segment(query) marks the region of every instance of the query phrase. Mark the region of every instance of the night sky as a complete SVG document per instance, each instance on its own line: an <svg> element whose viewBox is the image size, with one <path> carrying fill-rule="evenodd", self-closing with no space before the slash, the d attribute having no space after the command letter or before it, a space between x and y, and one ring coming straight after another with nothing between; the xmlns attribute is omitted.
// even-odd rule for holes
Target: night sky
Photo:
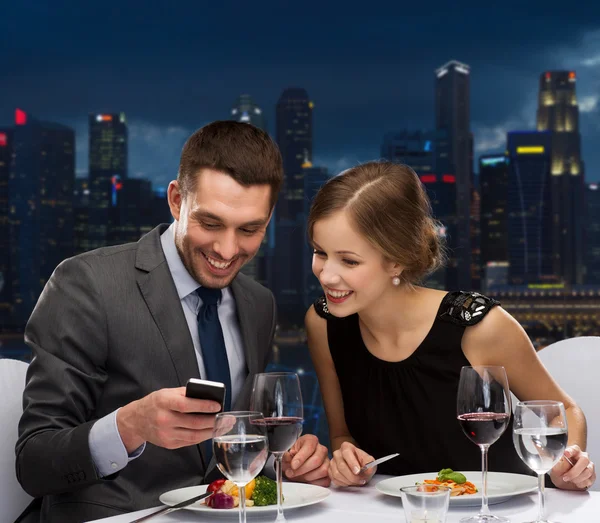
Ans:
<svg viewBox="0 0 600 523"><path fill-rule="evenodd" d="M274 133L274 108L282 89L292 86L305 87L314 103L314 164L328 166L334 173L357 162L377 158L385 131L434 127L434 69L453 58L471 65L471 122L477 155L504 150L506 130L534 129L539 74L545 70L566 69L576 70L583 157L588 181L600 180L600 3L577 1L532 1L489 3L434 0L423 2L318 2L142 1L112 2L2 2L0 9L0 125L11 125L16 106L39 118L66 124L76 128L77 176L86 175L88 146L87 121L88 112L125 112L129 123L130 143L129 176L148 178L162 186L176 175L181 146L191 132L209 121L226 118L238 94L249 93L264 110L270 133Z"/></svg>

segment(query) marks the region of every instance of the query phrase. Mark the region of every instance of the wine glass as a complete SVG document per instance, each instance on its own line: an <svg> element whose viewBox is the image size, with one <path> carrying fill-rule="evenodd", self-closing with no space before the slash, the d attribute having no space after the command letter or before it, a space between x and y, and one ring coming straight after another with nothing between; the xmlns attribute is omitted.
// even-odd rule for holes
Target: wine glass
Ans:
<svg viewBox="0 0 600 523"><path fill-rule="evenodd" d="M545 498L544 494L545 474L553 468L563 455L567 445L568 433L566 413L563 403L558 401L525 401L517 403L514 415L513 436L513 441L517 452L521 458L538 476L538 487L539 507L538 516L534 523L550 523L545 517Z"/></svg>
<svg viewBox="0 0 600 523"><path fill-rule="evenodd" d="M469 439L480 447L482 458L482 504L479 513L475 516L461 519L461 523L509 523L508 518L492 515L489 510L488 503L487 487L488 449L504 432L509 424L511 412L511 400L505 368L501 366L465 366L461 369L457 400L457 416L463 431Z"/></svg>
<svg viewBox="0 0 600 523"><path fill-rule="evenodd" d="M282 492L282 460L284 453L290 449L302 432L303 414L303 405L299 379L297 373L285 372L274 372L255 375L251 401L251 409L263 413L263 418L259 423L263 424L266 429L269 445L269 450L274 456L277 481L277 522L286 521L283 512L282 505L283 501Z"/></svg>
<svg viewBox="0 0 600 523"><path fill-rule="evenodd" d="M262 414L258 412L233 412L217 413L213 433L213 451L217 466L221 473L238 487L239 495L239 523L246 523L246 507L245 486L260 473L266 462L268 455L268 442L264 426L258 422L262 419Z"/></svg>

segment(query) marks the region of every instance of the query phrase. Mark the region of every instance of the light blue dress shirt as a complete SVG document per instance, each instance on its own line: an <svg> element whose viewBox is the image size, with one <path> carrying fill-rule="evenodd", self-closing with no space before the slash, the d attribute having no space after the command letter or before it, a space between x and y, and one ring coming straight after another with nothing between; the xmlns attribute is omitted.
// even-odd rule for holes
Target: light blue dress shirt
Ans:
<svg viewBox="0 0 600 523"><path fill-rule="evenodd" d="M200 285L187 271L177 251L174 240L174 223L168 228L161 236L161 243L168 266L172 275L190 332L196 354L200 376L206 378L198 331L197 314L202 302L195 292ZM100 476L104 477L117 472L125 467L128 462L142 454L145 448L145 443L129 456L118 431L116 417L118 409L99 420L91 427L88 439L92 458ZM230 289L224 288L218 307L218 313L223 332L230 370L232 389L232 406L235 402L247 377L247 370L242 338L234 298Z"/></svg>

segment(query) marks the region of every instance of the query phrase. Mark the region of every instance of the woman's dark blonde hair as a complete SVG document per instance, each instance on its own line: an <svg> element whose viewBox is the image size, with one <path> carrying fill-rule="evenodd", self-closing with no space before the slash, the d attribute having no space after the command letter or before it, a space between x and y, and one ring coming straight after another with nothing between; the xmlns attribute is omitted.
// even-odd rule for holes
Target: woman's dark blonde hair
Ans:
<svg viewBox="0 0 600 523"><path fill-rule="evenodd" d="M406 283L415 283L441 266L444 260L444 251L438 232L438 224L432 217L431 206L422 183L414 171L408 166L381 161L367 163L351 168L332 178L320 189L313 201L308 219L307 230L311 243L315 223L339 211L345 210L357 231L388 259L405 267L400 278Z"/></svg>

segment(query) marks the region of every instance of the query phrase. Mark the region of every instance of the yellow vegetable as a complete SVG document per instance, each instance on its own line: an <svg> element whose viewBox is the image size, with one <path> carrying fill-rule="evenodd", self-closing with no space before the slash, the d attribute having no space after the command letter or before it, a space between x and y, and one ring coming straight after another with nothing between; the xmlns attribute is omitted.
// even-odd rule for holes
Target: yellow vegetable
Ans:
<svg viewBox="0 0 600 523"><path fill-rule="evenodd" d="M220 489L221 491L234 497L239 497L239 489L234 483L229 480L227 480ZM253 479L246 485L245 490L245 496L247 500L250 500L256 484L255 480Z"/></svg>
<svg viewBox="0 0 600 523"><path fill-rule="evenodd" d="M222 486L220 490L222 492L232 496L237 496L238 494L238 489L236 485L231 481L230 480L226 480L224 484Z"/></svg>
<svg viewBox="0 0 600 523"><path fill-rule="evenodd" d="M255 479L253 479L246 485L245 490L245 496L247 500L251 500L250 499L254 491L256 484L256 483Z"/></svg>

